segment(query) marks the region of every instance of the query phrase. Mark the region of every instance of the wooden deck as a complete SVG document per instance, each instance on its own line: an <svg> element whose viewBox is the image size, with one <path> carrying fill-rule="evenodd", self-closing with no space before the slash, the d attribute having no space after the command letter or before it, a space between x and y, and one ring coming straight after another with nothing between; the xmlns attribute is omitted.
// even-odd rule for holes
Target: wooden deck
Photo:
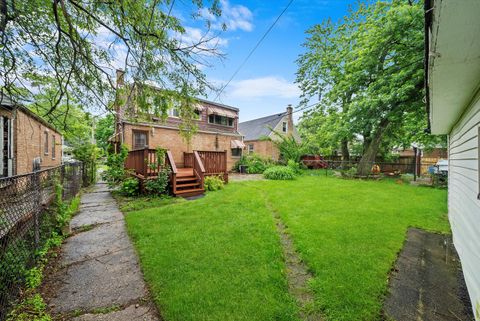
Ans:
<svg viewBox="0 0 480 321"><path fill-rule="evenodd" d="M212 151L195 151L191 153L184 153L184 167L178 168L170 151L166 151L165 164L158 164L156 150L154 149L145 148L145 149L130 151L125 162L125 168L133 170L135 176L139 178L142 186L144 181L150 179L155 179L162 168L170 167L170 186L172 194L176 196L188 197L198 195L204 193L204 177L213 175L222 176L225 182L228 183L228 175L226 161L226 151L222 152Z"/></svg>
<svg viewBox="0 0 480 321"><path fill-rule="evenodd" d="M179 178L183 177L194 176L194 173L193 168L177 168L177 177Z"/></svg>

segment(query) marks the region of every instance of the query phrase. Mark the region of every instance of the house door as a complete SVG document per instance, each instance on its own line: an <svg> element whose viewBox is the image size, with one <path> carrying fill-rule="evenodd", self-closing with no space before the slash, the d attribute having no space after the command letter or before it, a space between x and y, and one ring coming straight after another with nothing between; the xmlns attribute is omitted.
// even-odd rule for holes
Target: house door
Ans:
<svg viewBox="0 0 480 321"><path fill-rule="evenodd" d="M5 117L0 117L0 177L5 177L13 175L13 160L12 158L13 154L13 144L12 123L10 119Z"/></svg>

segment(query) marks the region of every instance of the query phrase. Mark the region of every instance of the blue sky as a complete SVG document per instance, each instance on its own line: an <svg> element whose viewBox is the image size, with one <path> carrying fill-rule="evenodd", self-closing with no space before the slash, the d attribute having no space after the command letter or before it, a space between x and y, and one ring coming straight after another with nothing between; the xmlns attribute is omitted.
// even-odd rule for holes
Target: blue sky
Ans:
<svg viewBox="0 0 480 321"><path fill-rule="evenodd" d="M295 105L300 101L298 97L300 93L294 82L297 67L295 61L303 50L301 45L305 40L305 32L308 28L329 18L335 21L344 16L353 0L294 0L291 6L253 55L225 90L217 101L240 108L240 120L244 121L284 111L288 103ZM204 70L209 80L217 85L226 83L245 58L256 43L285 7L290 0L265 1L255 0L242 1L228 0L221 0L223 15L220 20L228 25L227 31L214 31L218 20L214 20L212 29L219 38L219 49L227 56L223 61L213 60L211 67ZM188 31L193 34L205 30L199 22L195 24L188 19L184 19L185 25L189 27ZM177 14L184 15L190 8L187 0L176 2L175 9ZM212 100L216 97L212 94L208 98Z"/></svg>

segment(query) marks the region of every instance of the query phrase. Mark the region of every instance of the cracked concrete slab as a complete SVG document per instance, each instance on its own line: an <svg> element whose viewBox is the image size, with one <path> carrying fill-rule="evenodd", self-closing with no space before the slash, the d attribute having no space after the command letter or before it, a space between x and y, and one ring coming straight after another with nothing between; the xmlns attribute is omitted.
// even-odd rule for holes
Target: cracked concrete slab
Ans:
<svg viewBox="0 0 480 321"><path fill-rule="evenodd" d="M123 221L116 221L116 222L99 225L90 230L74 235L67 240L62 249L62 254L61 265L66 266L78 262L93 258L95 258L127 249L131 246L125 228Z"/></svg>
<svg viewBox="0 0 480 321"><path fill-rule="evenodd" d="M73 218L70 225L72 229L94 225L91 229L80 230L66 241L62 248L61 255L58 268L49 276L44 289L46 300L53 315L65 318L73 314L84 313L73 320L137 320L154 321L158 320L156 310L153 305L148 299L148 291L143 278L136 254L127 234L123 216L119 210L114 199L103 184L98 184L93 191L82 196L79 214ZM112 307L127 307L123 310L102 314L90 314L97 309L110 310ZM134 305L139 302L143 302L144 306Z"/></svg>
<svg viewBox="0 0 480 321"><path fill-rule="evenodd" d="M87 260L66 267L59 270L55 281L57 290L54 297L49 301L54 313L61 313L82 310L89 311L97 308L108 307L114 305L124 305L140 299L146 295L146 288L138 264L134 258L135 254L132 249L127 249L113 253L97 258Z"/></svg>
<svg viewBox="0 0 480 321"><path fill-rule="evenodd" d="M70 227L73 229L77 229L83 226L99 224L108 223L119 221L123 220L123 215L117 206L102 206L100 203L95 209L85 208L81 208L80 212L71 220Z"/></svg>
<svg viewBox="0 0 480 321"><path fill-rule="evenodd" d="M390 277L389 293L384 303L384 312L388 319L403 321L415 321L419 320L430 321L474 320L471 311L471 307L462 273L461 266L450 236L433 233L414 228L410 228L407 233L407 238L404 246L396 262L395 268Z"/></svg>
<svg viewBox="0 0 480 321"><path fill-rule="evenodd" d="M157 320L154 311L151 310L151 308L144 306L140 306L136 309L135 305L132 305L123 310L112 312L104 314L86 314L72 319L72 321L109 321L113 320L120 321L130 321L134 320L143 321L153 321Z"/></svg>

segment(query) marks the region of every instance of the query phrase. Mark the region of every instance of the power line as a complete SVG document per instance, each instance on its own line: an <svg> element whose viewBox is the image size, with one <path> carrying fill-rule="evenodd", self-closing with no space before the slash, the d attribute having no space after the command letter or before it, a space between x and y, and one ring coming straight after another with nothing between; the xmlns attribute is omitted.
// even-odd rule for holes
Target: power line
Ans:
<svg viewBox="0 0 480 321"><path fill-rule="evenodd" d="M295 0L290 0L288 4L287 5L276 19L263 35L256 44L233 74L228 81L220 90L217 94L214 100L214 101L218 101L217 100L223 91L230 83L233 79L243 67L256 50L274 27L293 2Z"/></svg>

